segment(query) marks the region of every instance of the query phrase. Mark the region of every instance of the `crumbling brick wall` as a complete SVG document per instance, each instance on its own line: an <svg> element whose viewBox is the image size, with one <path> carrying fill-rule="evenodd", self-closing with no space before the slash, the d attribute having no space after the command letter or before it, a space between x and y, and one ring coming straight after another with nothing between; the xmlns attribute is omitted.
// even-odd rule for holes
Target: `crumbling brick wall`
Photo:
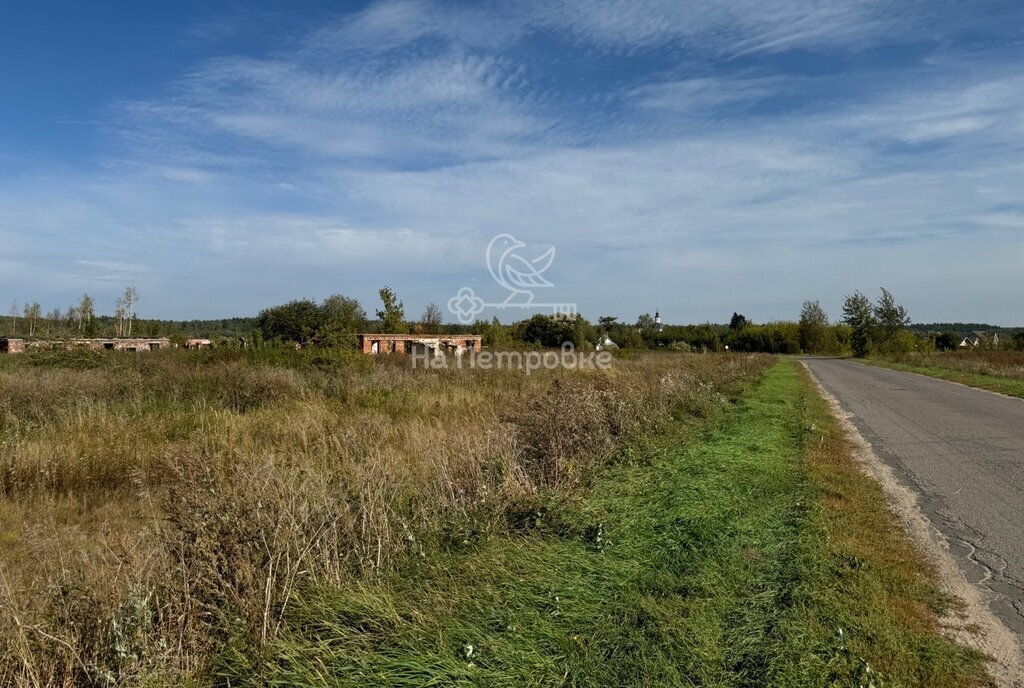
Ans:
<svg viewBox="0 0 1024 688"><path fill-rule="evenodd" d="M409 353L426 349L437 351L468 351L478 352L482 351L482 338L478 335L427 335L405 334L384 334L369 333L360 335L361 348L362 352L367 354L380 353Z"/></svg>
<svg viewBox="0 0 1024 688"><path fill-rule="evenodd" d="M45 340L35 340L28 342L22 339L10 338L12 339L0 339L0 353L21 353L29 349L47 350L60 349L72 350L82 348L98 350L146 351L171 347L171 342L165 338L99 339Z"/></svg>
<svg viewBox="0 0 1024 688"><path fill-rule="evenodd" d="M0 339L0 353L22 353L25 349L25 340L18 338L6 338L4 339Z"/></svg>

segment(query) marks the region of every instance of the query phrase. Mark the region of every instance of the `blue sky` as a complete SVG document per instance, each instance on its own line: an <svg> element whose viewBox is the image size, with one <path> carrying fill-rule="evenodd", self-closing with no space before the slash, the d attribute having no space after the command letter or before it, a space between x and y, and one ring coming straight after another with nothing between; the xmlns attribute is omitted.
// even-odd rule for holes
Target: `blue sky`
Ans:
<svg viewBox="0 0 1024 688"><path fill-rule="evenodd" d="M538 251L558 247L545 299L576 302L588 318L611 313L628 320L658 307L668 322L726 321L734 310L758 321L796 317L804 299L819 299L834 317L845 292L889 287L918 321L955 320L1024 324L1024 4L999 1L684 0L472 3L378 0L367 3L69 2L3 3L0 13L0 313L15 299L67 306L88 290L106 311L127 284L138 287L141 316L185 318L252 314L268 304L338 292L359 298L372 312L380 285L394 286L411 316L469 286L486 298L500 297L483 260L489 239L510 232Z"/></svg>

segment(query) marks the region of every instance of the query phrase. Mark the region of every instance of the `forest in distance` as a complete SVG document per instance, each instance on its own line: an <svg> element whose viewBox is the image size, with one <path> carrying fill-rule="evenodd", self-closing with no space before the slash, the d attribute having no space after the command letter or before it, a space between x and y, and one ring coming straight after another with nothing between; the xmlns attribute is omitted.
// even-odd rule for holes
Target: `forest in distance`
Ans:
<svg viewBox="0 0 1024 688"><path fill-rule="evenodd" d="M264 309L257 316L214 319L167 320L144 317L137 313L138 294L132 286L116 301L113 314L98 314L92 297L86 294L76 306L45 311L35 302L13 303L7 316L0 316L0 336L46 339L104 336L166 337L179 344L188 338L210 338L218 345L239 346L278 342L308 346L355 346L357 333L481 334L485 346L496 348L557 347L568 341L581 350L598 345L626 350L666 349L697 352L727 351L782 354L849 355L925 353L957 349L971 332L983 334L978 343L982 348L1024 351L1024 328L1004 327L981 323L913 323L905 310L885 288L874 303L859 291L845 298L842 316L833 320L817 301L805 301L796 320L758 323L735 311L727 323L667 324L646 312L632 320L602 315L593 322L582 315L556 316L541 314L505 324L495 318L466 325L446 322L439 306L429 303L418 318L408 316L404 304L390 287L379 289L380 307L370 315L356 299L336 294L318 302L304 298Z"/></svg>

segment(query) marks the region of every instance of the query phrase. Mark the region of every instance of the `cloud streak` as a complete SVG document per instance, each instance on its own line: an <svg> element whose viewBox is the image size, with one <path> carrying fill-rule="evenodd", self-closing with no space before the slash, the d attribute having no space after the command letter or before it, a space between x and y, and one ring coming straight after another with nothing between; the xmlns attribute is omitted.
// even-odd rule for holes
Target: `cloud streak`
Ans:
<svg viewBox="0 0 1024 688"><path fill-rule="evenodd" d="M462 284L486 281L481 256L489 238L499 231L560 248L555 285L593 318L608 311L629 318L657 306L674 321L721 319L736 309L761 319L793 316L804 298L820 298L835 309L842 292L884 283L902 295L919 318L1011 320L1018 297L1005 288L1022 254L1024 165L1020 161L1024 85L1004 50L993 56L957 49L939 4L914 2L647 2L529 3L515 6L381 0L352 15L323 18L300 39L253 54L224 54L183 68L179 77L148 100L112 102L104 129L112 148L97 168L7 178L0 188L0 240L6 245L0 284L67 301L81 288L109 291L107 279L137 282L155 313L181 316L252 312L269 302L341 291L372 301L368 280L391 284L414 300L443 302ZM935 53L887 60L864 57L930 41ZM986 265L986 278L967 287L950 278L968 262Z"/></svg>

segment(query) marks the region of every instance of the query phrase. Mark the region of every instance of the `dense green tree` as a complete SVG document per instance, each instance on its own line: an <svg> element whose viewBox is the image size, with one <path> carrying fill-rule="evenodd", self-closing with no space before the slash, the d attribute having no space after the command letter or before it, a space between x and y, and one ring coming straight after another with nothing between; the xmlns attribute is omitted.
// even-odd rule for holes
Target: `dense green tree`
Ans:
<svg viewBox="0 0 1024 688"><path fill-rule="evenodd" d="M935 341L935 349L939 351L949 351L957 349L961 339L955 332L946 332L936 336Z"/></svg>
<svg viewBox="0 0 1024 688"><path fill-rule="evenodd" d="M876 324L874 310L869 299L859 291L855 291L854 293L845 297L843 309L844 322L851 328L851 347L854 355L858 357L865 357L870 353Z"/></svg>
<svg viewBox="0 0 1024 688"><path fill-rule="evenodd" d="M518 338L525 343L548 347L557 347L571 337L552 316L541 314L536 314L528 320L518 323Z"/></svg>
<svg viewBox="0 0 1024 688"><path fill-rule="evenodd" d="M632 350L645 349L649 346L646 341L636 327L618 324L607 333L614 343L622 349L630 349Z"/></svg>
<svg viewBox="0 0 1024 688"><path fill-rule="evenodd" d="M902 353L906 351L909 340L905 337L900 336L910 322L906 309L897 303L892 294L883 287L881 293L874 307L874 316L876 328L876 342L880 350L886 353Z"/></svg>
<svg viewBox="0 0 1024 688"><path fill-rule="evenodd" d="M339 294L335 294L326 298L321 305L321 323L315 335L315 339L318 344L325 346L355 346L358 333L365 331L367 323L366 313L357 300Z"/></svg>
<svg viewBox="0 0 1024 688"><path fill-rule="evenodd" d="M799 322L799 337L800 347L803 352L814 355L831 354L835 353L837 348L834 335L827 314L817 301L804 301Z"/></svg>
<svg viewBox="0 0 1024 688"><path fill-rule="evenodd" d="M636 323L636 327L643 331L654 329L655 323L654 318L649 313L645 313L638 316Z"/></svg>
<svg viewBox="0 0 1024 688"><path fill-rule="evenodd" d="M381 321L383 332L397 334L406 333L410 330L405 320L404 305L399 301L395 292L390 287L386 286L379 290L379 295L384 309L376 311L377 318Z"/></svg>
<svg viewBox="0 0 1024 688"><path fill-rule="evenodd" d="M695 351L722 351L731 332L726 326L707 323L699 325L672 325L666 326L660 330L645 330L640 332L650 348L656 348L667 347L673 344L683 343Z"/></svg>
<svg viewBox="0 0 1024 688"><path fill-rule="evenodd" d="M311 343L324 323L324 310L312 300L303 299L294 301L281 305L265 309L258 315L258 326L264 340L276 340L289 341L305 344Z"/></svg>
<svg viewBox="0 0 1024 688"><path fill-rule="evenodd" d="M852 328L848 325L844 323L838 323L832 326L833 337L836 343L836 353L839 354L851 352L851 344L853 332Z"/></svg>
<svg viewBox="0 0 1024 688"><path fill-rule="evenodd" d="M761 325L749 325L738 331L729 331L726 341L731 350L745 352L757 352L779 354L800 354L800 336L798 324L790 322L774 322Z"/></svg>
<svg viewBox="0 0 1024 688"><path fill-rule="evenodd" d="M569 316L573 333L572 342L577 349L584 349L592 346L597 340L597 331L589 321L579 314L573 316ZM555 316L558 317L567 317L565 316Z"/></svg>
<svg viewBox="0 0 1024 688"><path fill-rule="evenodd" d="M596 333L592 325L579 314L571 315L551 315L537 314L528 320L518 323L516 327L518 338L525 343L548 347L558 347L568 342L579 348L585 347L596 339Z"/></svg>
<svg viewBox="0 0 1024 688"><path fill-rule="evenodd" d="M496 316L488 323L478 323L476 330L482 334L484 345L496 349L508 347L512 341L512 337L510 333L510 328L500 323Z"/></svg>
<svg viewBox="0 0 1024 688"><path fill-rule="evenodd" d="M734 312L730 320L729 327L730 330L741 330L749 324L747 318L741 314Z"/></svg>

